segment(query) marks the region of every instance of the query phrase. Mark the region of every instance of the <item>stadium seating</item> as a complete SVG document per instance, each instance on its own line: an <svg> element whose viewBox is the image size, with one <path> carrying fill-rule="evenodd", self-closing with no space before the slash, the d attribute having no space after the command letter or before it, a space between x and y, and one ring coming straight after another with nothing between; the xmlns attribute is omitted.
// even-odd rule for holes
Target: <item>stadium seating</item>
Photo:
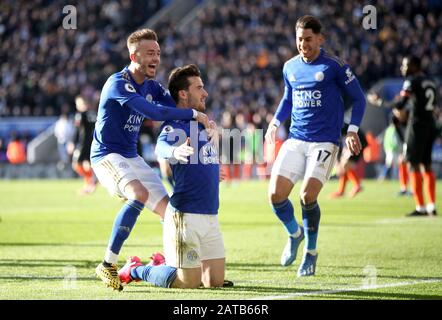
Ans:
<svg viewBox="0 0 442 320"><path fill-rule="evenodd" d="M257 128L265 129L282 93L281 71L283 63L296 53L294 33L294 23L300 15L311 14L320 17L327 41L325 47L349 63L366 91L383 78L400 78L399 67L402 56L408 52L422 57L422 67L430 76L439 77L442 73L442 3L436 0L420 1L374 1L377 15L376 30L367 30L362 27L364 1L347 1L329 0L299 1L277 0L272 1L228 0L224 1L199 1L201 9L192 20L181 23L177 19L156 21L155 29L158 33L162 50L162 63L157 79L165 85L170 69L188 63L198 63L202 71L209 96L207 103L211 117L220 120L225 112L233 118L232 127L238 127L236 114L242 114L246 122L253 122ZM74 111L74 98L79 92L97 102L102 85L110 74L122 68L128 61L125 40L128 33L145 24L165 4L173 1L101 1L71 2L77 8L78 24L76 31L61 28L63 0L16 1L8 0L2 3L0 13L0 70L0 117L45 116L58 116L62 110ZM442 85L439 90L442 97Z"/></svg>

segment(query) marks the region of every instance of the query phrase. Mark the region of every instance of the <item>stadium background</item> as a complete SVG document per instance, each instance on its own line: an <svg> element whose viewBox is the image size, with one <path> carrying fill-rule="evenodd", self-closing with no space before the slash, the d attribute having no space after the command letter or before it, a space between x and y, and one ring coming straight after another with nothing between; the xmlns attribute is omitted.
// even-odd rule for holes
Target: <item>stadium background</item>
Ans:
<svg viewBox="0 0 442 320"><path fill-rule="evenodd" d="M144 283L135 283L119 294L103 286L93 275L95 267L101 260L114 216L122 204L100 188L90 197L81 197L76 193L82 183L79 179L46 179L53 178L76 177L68 165L60 166L53 129L61 114L66 112L72 120L75 109L74 98L78 93L96 104L101 87L110 74L123 68L128 61L125 38L135 28L148 25L158 32L162 51L162 62L158 79L165 85L167 73L175 66L196 62L202 69L209 94L209 114L225 127L254 126L265 129L283 90L281 72L284 61L295 54L293 23L300 16L309 12L321 18L327 38L326 47L346 60L357 75L365 92L376 91L389 101L402 85L398 64L405 52L420 55L425 71L441 82L442 68L442 1L196 1L99 1L1 0L0 5L0 250L0 300L43 299L152 299L155 311L160 305L156 299L197 300L199 305L204 300L285 299L442 299L441 218L403 218L413 205L412 197L397 197L398 181L363 181L364 192L356 197L321 201L320 259L316 277L307 279L296 279L296 267L282 268L279 264L280 251L286 240L283 229L269 208L266 197L267 181L249 181L228 185L222 182L220 218L227 251L227 278L235 281L235 287L216 290L179 290L156 288ZM161 250L162 236L161 225L155 215L145 212L120 255L121 266L128 255L139 255L146 260L153 251ZM368 105L362 128L382 138L390 111ZM16 165L8 163L5 149L15 131L27 148L27 161ZM369 3L377 9L377 30L362 29L362 9ZM151 161L156 124L147 121L143 133L144 155ZM69 31L62 27L65 5L74 5L77 11L77 28ZM433 153L441 177L441 140ZM325 199L338 183L330 181L321 193ZM373 164L366 164L364 173L374 175ZM297 300L286 312L303 309ZM296 199L299 189L297 184L291 198ZM442 207L439 191L436 207ZM301 216L295 199L296 215ZM440 178L436 190L442 188ZM378 317L379 309L372 308Z"/></svg>
<svg viewBox="0 0 442 320"><path fill-rule="evenodd" d="M157 80L166 85L168 72L174 67L196 62L201 68L209 96L207 114L225 128L256 128L265 130L278 103L283 89L281 73L283 63L296 53L293 25L297 18L305 14L313 14L321 19L327 40L325 47L349 63L366 93L374 90L390 101L398 91L402 82L399 71L400 61L404 54L412 53L422 58L423 70L439 82L442 72L442 2L437 0L417 1L310 1L175 1L106 1L102 0L84 1L41 0L32 2L7 0L0 3L1 74L0 81L0 176L5 178L34 177L75 177L69 167L60 163L52 127L61 114L73 115L75 111L74 97L80 94L97 106L101 88L108 76L124 67L128 62L125 40L128 34L138 27L147 26L157 31L162 49L162 60ZM368 105L362 128L366 131L372 131L381 141L383 132L388 123L389 110ZM27 161L19 165L8 164L6 148L13 135L17 135L27 147ZM146 120L143 132L143 155L149 162L156 162L152 152L158 124ZM376 7L376 30L362 28L363 8L367 3ZM73 5L76 10L76 29L63 29L63 7ZM441 139L438 139L433 155L438 176L442 175ZM365 174L373 178L377 173L369 165ZM39 141L30 142L40 134ZM442 114L439 110L438 117L442 123ZM438 86L441 97L442 87Z"/></svg>

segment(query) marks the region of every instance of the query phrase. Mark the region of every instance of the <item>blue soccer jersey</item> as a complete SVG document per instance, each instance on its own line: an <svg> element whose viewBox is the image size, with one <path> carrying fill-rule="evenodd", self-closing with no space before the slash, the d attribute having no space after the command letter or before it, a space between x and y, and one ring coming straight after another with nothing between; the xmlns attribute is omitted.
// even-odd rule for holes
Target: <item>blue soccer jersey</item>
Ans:
<svg viewBox="0 0 442 320"><path fill-rule="evenodd" d="M137 142L140 128L145 117L158 121L172 120L176 119L181 120L185 119L190 120L193 118L193 111L189 109L177 109L173 100L169 94L157 81L151 80L146 80L140 85L135 82L130 73L127 67L121 71L110 76L104 86L101 93L93 141L91 147L91 160L94 164L107 154L113 153L117 153L127 158L133 158L137 156Z"/></svg>
<svg viewBox="0 0 442 320"><path fill-rule="evenodd" d="M284 94L275 114L275 118L281 122L286 121L291 111L291 123L289 137L310 142L329 142L338 144L343 123L344 109L343 94L348 94L353 102L353 107L350 125L359 127L362 120L365 108L365 97L357 79L351 71L348 65L321 49L320 54L314 61L307 63L298 55L287 61L283 68L283 77L285 85Z"/></svg>
<svg viewBox="0 0 442 320"><path fill-rule="evenodd" d="M218 152L213 143L209 141L203 126L194 121L168 121L163 124L161 132L157 140L156 152L159 157L167 159L172 158L172 154L174 147L183 144L188 136L190 139L190 144L194 149L194 154L188 158L189 163L180 163L173 159L169 161L171 165L172 172L175 183L173 195L170 200L170 204L179 211L187 213L204 214L217 214L219 206L219 159Z"/></svg>

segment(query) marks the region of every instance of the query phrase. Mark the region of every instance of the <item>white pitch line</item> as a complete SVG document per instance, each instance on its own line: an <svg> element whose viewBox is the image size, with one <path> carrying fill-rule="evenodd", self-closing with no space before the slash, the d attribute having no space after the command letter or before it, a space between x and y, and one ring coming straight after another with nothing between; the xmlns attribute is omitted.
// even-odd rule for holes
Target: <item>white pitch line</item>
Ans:
<svg viewBox="0 0 442 320"><path fill-rule="evenodd" d="M351 288L344 288L332 290L326 290L310 292L300 292L286 295L274 296L256 297L247 300L269 300L286 299L294 297L302 296L321 295L332 294L346 292L368 290L396 287L415 285L419 284L428 283L433 283L442 282L442 279L430 279L428 280L416 281L406 282L392 283L380 285L367 286L363 286Z"/></svg>

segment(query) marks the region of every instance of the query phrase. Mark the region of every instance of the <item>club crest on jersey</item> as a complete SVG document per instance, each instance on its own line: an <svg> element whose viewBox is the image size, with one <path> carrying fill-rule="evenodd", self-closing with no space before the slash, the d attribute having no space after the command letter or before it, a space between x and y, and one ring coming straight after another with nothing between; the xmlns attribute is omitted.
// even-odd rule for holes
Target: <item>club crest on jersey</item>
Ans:
<svg viewBox="0 0 442 320"><path fill-rule="evenodd" d="M314 76L316 81L320 82L321 81L324 79L324 73L321 71L317 72L316 72Z"/></svg>
<svg viewBox="0 0 442 320"><path fill-rule="evenodd" d="M135 88L131 85L133 84L127 83L126 83L124 87L125 87L125 89L129 92L136 92Z"/></svg>
<svg viewBox="0 0 442 320"><path fill-rule="evenodd" d="M345 82L346 85L355 79L355 77L350 69L351 68L347 68L345 72L347 77L347 80Z"/></svg>
<svg viewBox="0 0 442 320"><path fill-rule="evenodd" d="M148 102L152 102L153 100L153 98L151 94L147 94L146 99Z"/></svg>

